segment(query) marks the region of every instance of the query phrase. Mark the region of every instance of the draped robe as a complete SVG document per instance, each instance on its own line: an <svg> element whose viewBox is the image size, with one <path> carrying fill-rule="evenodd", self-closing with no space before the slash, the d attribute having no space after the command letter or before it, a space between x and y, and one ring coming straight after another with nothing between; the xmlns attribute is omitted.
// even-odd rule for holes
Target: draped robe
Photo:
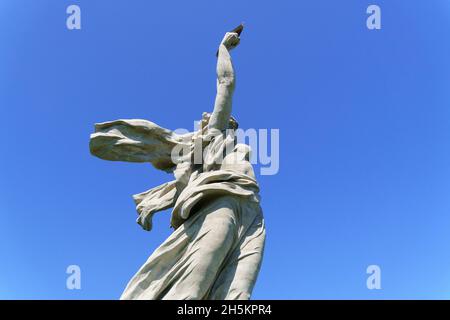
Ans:
<svg viewBox="0 0 450 320"><path fill-rule="evenodd" d="M120 299L249 299L259 271L264 248L265 234L264 220L260 206L259 189L248 160L249 147L235 143L234 131L218 132L204 128L196 132L185 135L178 135L149 121L143 120L117 120L96 125L90 141L90 149L92 154L104 160L152 163L155 168L174 173L174 180L133 196L138 214L137 222L146 230L152 230L152 214L172 207L171 225L175 230L153 253L129 282ZM191 163L198 145L203 148L201 164ZM190 152L177 158L171 153L176 146ZM241 155L244 149L244 158L234 162L235 157Z"/></svg>

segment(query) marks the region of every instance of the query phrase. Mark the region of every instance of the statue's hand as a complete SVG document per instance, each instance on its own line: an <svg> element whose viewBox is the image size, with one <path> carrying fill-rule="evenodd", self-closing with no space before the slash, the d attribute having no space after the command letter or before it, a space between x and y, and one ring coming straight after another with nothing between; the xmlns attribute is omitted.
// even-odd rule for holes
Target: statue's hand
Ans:
<svg viewBox="0 0 450 320"><path fill-rule="evenodd" d="M229 50L234 49L240 43L240 39L238 33L234 32L227 32L224 37L221 43L221 45L223 45Z"/></svg>

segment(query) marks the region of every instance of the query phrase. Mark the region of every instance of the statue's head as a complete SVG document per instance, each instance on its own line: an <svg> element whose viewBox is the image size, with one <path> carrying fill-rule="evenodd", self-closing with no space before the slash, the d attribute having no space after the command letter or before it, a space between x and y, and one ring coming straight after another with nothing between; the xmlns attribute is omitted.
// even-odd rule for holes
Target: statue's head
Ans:
<svg viewBox="0 0 450 320"><path fill-rule="evenodd" d="M208 125L211 115L209 112L203 112L201 121L200 122L200 128L202 129L206 127ZM236 119L232 116L230 116L228 127L229 129L233 129L234 130L238 129L239 125Z"/></svg>

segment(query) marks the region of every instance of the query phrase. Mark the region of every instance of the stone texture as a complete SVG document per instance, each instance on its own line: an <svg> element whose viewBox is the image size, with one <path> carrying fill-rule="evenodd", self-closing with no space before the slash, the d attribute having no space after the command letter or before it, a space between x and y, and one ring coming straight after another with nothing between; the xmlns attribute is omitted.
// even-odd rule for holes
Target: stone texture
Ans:
<svg viewBox="0 0 450 320"><path fill-rule="evenodd" d="M120 299L249 299L260 268L264 248L265 234L264 220L260 206L259 189L249 158L250 147L235 143L234 129L238 124L231 116L232 97L235 86L235 75L229 51L239 45L242 27L238 33L230 32L225 35L218 49L217 78L217 94L212 114L204 113L199 131L180 136L147 120L119 120L97 124L90 140L90 152L103 160L152 163L155 168L173 173L176 179L134 196L138 214L137 222L146 230L152 230L152 216L157 212L172 208L171 226L176 230L153 253L130 281ZM185 152L174 157L173 151L178 147ZM198 154L202 155L198 164L195 159Z"/></svg>

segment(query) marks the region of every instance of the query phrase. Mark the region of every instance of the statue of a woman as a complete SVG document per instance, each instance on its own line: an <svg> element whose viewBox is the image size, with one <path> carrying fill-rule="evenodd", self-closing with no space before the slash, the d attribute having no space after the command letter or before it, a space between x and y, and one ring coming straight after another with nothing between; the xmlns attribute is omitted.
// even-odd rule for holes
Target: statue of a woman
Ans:
<svg viewBox="0 0 450 320"><path fill-rule="evenodd" d="M96 124L95 131L91 136L90 149L92 154L105 160L139 162L149 162L159 169L174 173L175 180L134 196L139 216L137 221L146 231L152 228L152 215L157 212L172 207L171 226L176 230L153 253L130 281L120 299L249 299L260 268L264 248L265 234L264 220L259 203L258 187L249 158L249 147L243 144L236 144L235 130L238 126L231 114L232 99L235 83L235 76L229 51L239 44L242 25L225 35L219 47L217 69L217 94L212 114L204 113L199 130L185 135L179 135L145 120L120 120Z"/></svg>

